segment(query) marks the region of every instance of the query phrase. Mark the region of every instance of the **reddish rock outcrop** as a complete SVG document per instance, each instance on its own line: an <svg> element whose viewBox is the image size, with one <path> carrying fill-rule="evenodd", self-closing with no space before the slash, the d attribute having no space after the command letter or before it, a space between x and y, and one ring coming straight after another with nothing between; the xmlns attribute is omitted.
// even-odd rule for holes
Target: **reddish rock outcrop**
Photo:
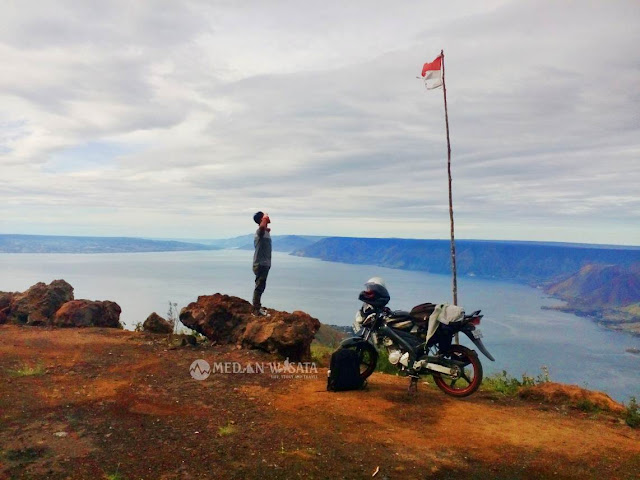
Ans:
<svg viewBox="0 0 640 480"><path fill-rule="evenodd" d="M119 319L121 309L115 302L106 301L74 300L73 287L64 280L55 280L48 285L42 282L37 283L24 292L0 292L0 323L10 323L26 325L50 325L64 327L82 327L89 326L122 328Z"/></svg>
<svg viewBox="0 0 640 480"><path fill-rule="evenodd" d="M2 311L10 306L12 300L16 293L8 292L0 292L0 311Z"/></svg>
<svg viewBox="0 0 640 480"><path fill-rule="evenodd" d="M6 292L0 292L0 324L5 324L8 320L8 314L10 305L14 295L14 293Z"/></svg>
<svg viewBox="0 0 640 480"><path fill-rule="evenodd" d="M80 299L67 302L56 312L52 320L52 325L60 327L99 327L122 328L119 320L121 309L117 303L109 301L93 301Z"/></svg>
<svg viewBox="0 0 640 480"><path fill-rule="evenodd" d="M9 323L14 323L32 325L43 325L48 324L53 317L56 311L66 302L73 300L73 288L70 284L63 280L55 280L48 285L42 282L37 283L22 293L18 293L10 294L9 305L3 309Z"/></svg>
<svg viewBox="0 0 640 480"><path fill-rule="evenodd" d="M590 391L574 385L567 385L550 382L546 382L533 386L522 389L519 393L520 398L538 401L543 403L558 404L567 404L574 407L581 408L587 408L592 407L621 414L624 410L624 406L616 402L605 393L597 391Z"/></svg>
<svg viewBox="0 0 640 480"><path fill-rule="evenodd" d="M180 313L180 321L186 326L204 335L213 342L224 344L236 344L246 348L256 348L272 353L276 353L293 361L310 359L310 346L316 332L320 327L320 321L301 311L291 313L269 309L270 317L255 317L251 315L252 307L250 303L240 298L217 293L210 296L200 296L197 301L183 308Z"/></svg>
<svg viewBox="0 0 640 480"><path fill-rule="evenodd" d="M173 332L173 325L168 321L160 316L154 311L143 323L143 331L153 333L164 334L168 334Z"/></svg>

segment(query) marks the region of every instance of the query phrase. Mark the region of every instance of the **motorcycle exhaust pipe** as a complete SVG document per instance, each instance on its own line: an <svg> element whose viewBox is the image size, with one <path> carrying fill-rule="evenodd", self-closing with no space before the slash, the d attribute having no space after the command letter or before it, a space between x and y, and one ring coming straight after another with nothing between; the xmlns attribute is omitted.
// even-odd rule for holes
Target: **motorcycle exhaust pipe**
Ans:
<svg viewBox="0 0 640 480"><path fill-rule="evenodd" d="M452 375L455 373L455 369L442 365L435 363L430 362L426 360L419 360L414 363L414 368L419 371L424 368L429 370L448 375Z"/></svg>
<svg viewBox="0 0 640 480"><path fill-rule="evenodd" d="M432 363L428 363L425 367L430 370L449 375L453 375L453 369L437 364Z"/></svg>

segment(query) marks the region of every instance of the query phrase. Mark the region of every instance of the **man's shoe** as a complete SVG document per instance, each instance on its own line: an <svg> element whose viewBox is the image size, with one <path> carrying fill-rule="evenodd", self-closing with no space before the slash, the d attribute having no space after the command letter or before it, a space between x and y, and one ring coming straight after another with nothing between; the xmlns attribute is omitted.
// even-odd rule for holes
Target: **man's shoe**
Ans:
<svg viewBox="0 0 640 480"><path fill-rule="evenodd" d="M253 310L252 315L253 316L258 317L260 316L269 317L270 315L265 308L259 308L261 309Z"/></svg>

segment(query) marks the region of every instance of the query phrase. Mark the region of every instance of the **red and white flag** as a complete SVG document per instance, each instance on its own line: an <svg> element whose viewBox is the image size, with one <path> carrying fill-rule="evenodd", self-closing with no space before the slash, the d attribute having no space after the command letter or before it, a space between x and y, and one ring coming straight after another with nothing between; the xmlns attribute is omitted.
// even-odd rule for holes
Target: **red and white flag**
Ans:
<svg viewBox="0 0 640 480"><path fill-rule="evenodd" d="M429 63L425 63L422 70L422 77L424 78L424 82L427 89L434 89L442 86L442 56L438 56L435 60Z"/></svg>

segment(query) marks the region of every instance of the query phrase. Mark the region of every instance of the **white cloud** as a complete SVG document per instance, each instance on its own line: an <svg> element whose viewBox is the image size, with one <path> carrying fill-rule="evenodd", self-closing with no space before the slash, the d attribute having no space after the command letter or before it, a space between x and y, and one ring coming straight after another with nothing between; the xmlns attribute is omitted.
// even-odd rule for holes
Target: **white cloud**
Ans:
<svg viewBox="0 0 640 480"><path fill-rule="evenodd" d="M444 237L448 234L445 137L441 90L425 92L415 74L445 47L454 173L454 197L460 237L565 240L640 244L639 162L640 98L639 4L632 0L614 2L495 1L483 2L364 2L305 4L281 1L243 3L241 7L232 2L5 2L0 9L0 159L4 180L0 185L0 232L169 236L168 227L200 237L235 235L251 228L250 214L258 208L270 211L280 233Z"/></svg>

